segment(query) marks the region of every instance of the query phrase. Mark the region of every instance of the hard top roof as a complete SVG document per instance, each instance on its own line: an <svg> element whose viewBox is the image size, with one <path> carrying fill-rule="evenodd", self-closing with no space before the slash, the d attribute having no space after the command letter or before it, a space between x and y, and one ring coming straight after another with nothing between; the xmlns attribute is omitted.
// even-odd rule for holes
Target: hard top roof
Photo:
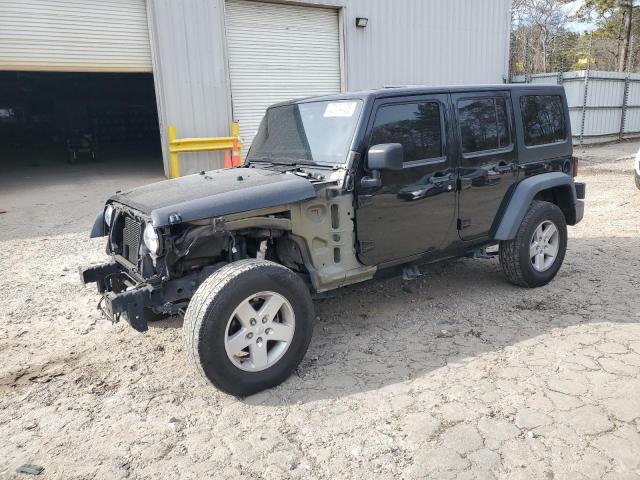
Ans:
<svg viewBox="0 0 640 480"><path fill-rule="evenodd" d="M355 99L370 99L431 94L499 91L523 89L530 90L545 90L556 89L560 92L564 91L563 87L559 85L547 84L497 84L489 85L486 84L482 85L437 86L413 86L389 87L378 89L343 93L321 96L301 98L279 103L273 106L287 105L299 103L305 103L319 101L333 101Z"/></svg>

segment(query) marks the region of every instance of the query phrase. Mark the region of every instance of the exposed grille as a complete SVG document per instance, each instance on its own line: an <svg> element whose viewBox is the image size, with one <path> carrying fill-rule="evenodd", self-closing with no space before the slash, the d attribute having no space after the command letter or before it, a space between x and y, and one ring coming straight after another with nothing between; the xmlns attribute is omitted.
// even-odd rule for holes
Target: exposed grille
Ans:
<svg viewBox="0 0 640 480"><path fill-rule="evenodd" d="M135 265L137 265L140 245L142 230L142 224L132 217L126 216L125 219L125 224L123 232L123 236L122 253L125 258Z"/></svg>

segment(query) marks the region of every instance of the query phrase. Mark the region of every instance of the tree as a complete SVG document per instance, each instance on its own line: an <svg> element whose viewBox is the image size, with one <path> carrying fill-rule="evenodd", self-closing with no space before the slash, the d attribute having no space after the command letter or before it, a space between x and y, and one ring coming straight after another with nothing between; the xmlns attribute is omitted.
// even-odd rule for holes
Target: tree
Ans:
<svg viewBox="0 0 640 480"><path fill-rule="evenodd" d="M626 70L629 55L631 39L632 29L633 8L633 4L632 0L623 0L620 7L623 11L624 21L624 39L621 48L619 59L618 71L622 72Z"/></svg>
<svg viewBox="0 0 640 480"><path fill-rule="evenodd" d="M596 20L598 24L601 33L608 33L614 38L618 39L617 64L617 70L621 72L626 71L630 56L631 41L633 29L634 0L585 0L583 6L578 12L578 18L590 21Z"/></svg>
<svg viewBox="0 0 640 480"><path fill-rule="evenodd" d="M564 7L568 0L514 0L512 7L512 21L515 29L514 33L516 42L521 44L525 52L533 51L532 58L523 58L521 62L525 66L523 70L549 72L549 64L550 50L556 39L566 33L566 25L568 21L568 17ZM532 68L526 68L527 64Z"/></svg>

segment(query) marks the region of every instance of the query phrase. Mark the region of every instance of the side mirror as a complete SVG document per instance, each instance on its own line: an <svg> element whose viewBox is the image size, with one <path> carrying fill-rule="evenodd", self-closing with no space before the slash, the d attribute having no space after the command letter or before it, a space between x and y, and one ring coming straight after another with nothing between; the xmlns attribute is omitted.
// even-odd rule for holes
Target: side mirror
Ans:
<svg viewBox="0 0 640 480"><path fill-rule="evenodd" d="M371 172L370 176L362 177L360 183L361 187L366 188L378 188L382 186L380 171L394 171L403 170L404 154L403 146L398 143L389 143L376 145L371 147L368 152L367 167Z"/></svg>
<svg viewBox="0 0 640 480"><path fill-rule="evenodd" d="M403 146L398 143L390 143L386 144L381 144L373 146L369 149L367 166L370 170L377 171L397 171L403 169L404 155Z"/></svg>

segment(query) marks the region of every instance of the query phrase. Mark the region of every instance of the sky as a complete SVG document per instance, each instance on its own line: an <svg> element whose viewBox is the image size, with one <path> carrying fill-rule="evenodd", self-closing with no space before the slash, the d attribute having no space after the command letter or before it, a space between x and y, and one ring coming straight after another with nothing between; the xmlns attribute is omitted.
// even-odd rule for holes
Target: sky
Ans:
<svg viewBox="0 0 640 480"><path fill-rule="evenodd" d="M595 30L597 27L595 23L583 22L570 22L567 27L569 30L580 33L585 32L589 32ZM570 15L572 15L576 13L584 3L584 0L573 0L564 7L566 12ZM640 0L633 0L634 7L640 5Z"/></svg>
<svg viewBox="0 0 640 480"><path fill-rule="evenodd" d="M596 27L595 23L577 22L570 22L567 26L568 30L580 33L585 32L589 32L595 29ZM573 0L564 7L566 12L570 15L574 15L580 8L584 2L584 0Z"/></svg>

